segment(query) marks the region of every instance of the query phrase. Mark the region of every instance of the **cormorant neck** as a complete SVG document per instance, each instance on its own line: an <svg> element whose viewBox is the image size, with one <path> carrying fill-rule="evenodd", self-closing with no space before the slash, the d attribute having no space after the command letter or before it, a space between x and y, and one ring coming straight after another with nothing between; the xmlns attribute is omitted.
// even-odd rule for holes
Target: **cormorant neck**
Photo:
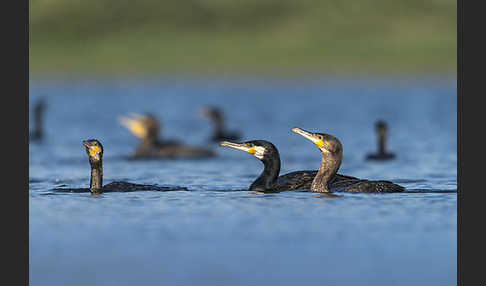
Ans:
<svg viewBox="0 0 486 286"><path fill-rule="evenodd" d="M33 127L33 131L32 133L35 138L39 139L43 137L43 127L42 129L43 124L43 120L42 116L41 111L36 111L34 115Z"/></svg>
<svg viewBox="0 0 486 286"><path fill-rule="evenodd" d="M255 191L263 191L272 189L277 181L279 175L280 169L280 159L278 153L272 153L264 155L266 156L261 160L264 165L264 170L260 175L252 184L249 189Z"/></svg>
<svg viewBox="0 0 486 286"><path fill-rule="evenodd" d="M91 192L95 192L99 191L102 187L102 179L103 175L102 170L102 163L101 159L98 161L91 161L90 159L91 171L90 186L90 190Z"/></svg>
<svg viewBox="0 0 486 286"><path fill-rule="evenodd" d="M214 119L212 120L214 128L214 129L213 133L215 137L221 136L225 133L225 129L224 122L222 119Z"/></svg>
<svg viewBox="0 0 486 286"><path fill-rule="evenodd" d="M378 136L378 150L379 154L383 154L387 153L386 146L386 138L385 134L380 133Z"/></svg>
<svg viewBox="0 0 486 286"><path fill-rule="evenodd" d="M342 158L342 154L336 155L330 153L325 151L324 152L320 151L322 155L320 168L317 174L312 183L311 188L312 192L320 192L327 193L331 192L329 189L328 183L333 179L337 172L340 166Z"/></svg>

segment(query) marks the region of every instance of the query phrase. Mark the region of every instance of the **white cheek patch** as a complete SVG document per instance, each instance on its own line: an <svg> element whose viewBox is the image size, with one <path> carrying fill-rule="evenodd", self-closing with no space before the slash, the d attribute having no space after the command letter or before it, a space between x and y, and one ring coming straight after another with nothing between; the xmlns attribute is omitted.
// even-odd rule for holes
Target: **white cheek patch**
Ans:
<svg viewBox="0 0 486 286"><path fill-rule="evenodd" d="M256 151L257 152L253 155L256 157L261 160L263 159L265 152L265 148L260 146L256 146L254 147Z"/></svg>

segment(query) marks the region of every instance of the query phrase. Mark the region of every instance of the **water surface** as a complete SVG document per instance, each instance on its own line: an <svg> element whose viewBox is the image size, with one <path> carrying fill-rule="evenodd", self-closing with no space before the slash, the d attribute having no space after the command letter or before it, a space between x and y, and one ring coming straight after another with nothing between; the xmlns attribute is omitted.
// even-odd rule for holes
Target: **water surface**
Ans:
<svg viewBox="0 0 486 286"><path fill-rule="evenodd" d="M44 94L48 99L45 143L29 145L29 215L30 237L29 241L30 285L270 285L456 285L457 194L445 192L457 190L456 79L435 77L396 80L383 78L353 79L340 78L280 79L249 78L233 79L159 77L142 80L108 79L60 81L52 80L32 80L30 86L30 104ZM260 194L239 190L247 188L262 170L263 164L249 154L210 143L211 125L197 114L198 107L205 104L219 105L226 113L228 129L240 129L246 140L263 139L273 142L280 151L283 172L319 168L320 152L309 141L289 130L295 126L334 135L341 140L345 152L339 173L370 179L386 179L399 183L415 193L391 194L342 194L337 198L320 197L308 192L288 192L277 194ZM134 150L138 140L116 122L116 118L131 112L152 112L162 121L163 136L214 149L219 157L207 160L163 161L128 161L124 158ZM63 185L79 188L89 186L89 165L81 140L95 137L104 144L104 183L119 180L141 183L188 187L191 191L88 194L54 194L51 189ZM389 126L389 149L397 154L397 159L384 163L364 161L366 153L377 150L373 123L378 119L385 119Z"/></svg>

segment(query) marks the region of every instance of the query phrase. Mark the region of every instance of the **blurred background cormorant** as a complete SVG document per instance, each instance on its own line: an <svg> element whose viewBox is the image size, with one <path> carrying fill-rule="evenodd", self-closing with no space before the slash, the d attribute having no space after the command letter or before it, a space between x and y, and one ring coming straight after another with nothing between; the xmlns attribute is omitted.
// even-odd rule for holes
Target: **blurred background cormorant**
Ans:
<svg viewBox="0 0 486 286"><path fill-rule="evenodd" d="M367 155L366 159L369 160L387 160L395 158L395 154L387 151L387 124L386 122L382 120L378 120L375 124L375 130L377 134L377 144L378 148L377 153L371 153Z"/></svg>
<svg viewBox="0 0 486 286"><path fill-rule="evenodd" d="M135 114L130 117L126 116L119 117L120 124L130 130L133 134L141 139L139 144L132 156L132 158L138 159L143 158L165 158L169 159L192 158L205 158L217 155L212 150L205 148L188 145L182 143L176 140L162 140L160 134L160 126L159 122L155 116L150 114L138 115Z"/></svg>
<svg viewBox="0 0 486 286"><path fill-rule="evenodd" d="M213 127L213 136L209 139L215 142L218 142L222 140L240 140L241 136L240 132L236 131L230 131L226 130L225 124L225 120L224 115L220 108L213 106L205 106L200 109L200 113L212 123Z"/></svg>

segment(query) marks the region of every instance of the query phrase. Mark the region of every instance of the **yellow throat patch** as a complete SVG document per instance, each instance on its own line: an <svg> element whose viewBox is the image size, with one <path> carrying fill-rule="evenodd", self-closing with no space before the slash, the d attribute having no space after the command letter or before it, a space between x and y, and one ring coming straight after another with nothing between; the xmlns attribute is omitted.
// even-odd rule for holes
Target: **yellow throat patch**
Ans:
<svg viewBox="0 0 486 286"><path fill-rule="evenodd" d="M324 144L322 139L318 139L317 141L313 142L314 144L320 148L324 145L322 144Z"/></svg>
<svg viewBox="0 0 486 286"><path fill-rule="evenodd" d="M250 148L246 151L251 154L255 154L256 152L256 150L254 146Z"/></svg>
<svg viewBox="0 0 486 286"><path fill-rule="evenodd" d="M98 146L95 146L91 147L88 149L91 156L95 156L99 151L99 147Z"/></svg>

